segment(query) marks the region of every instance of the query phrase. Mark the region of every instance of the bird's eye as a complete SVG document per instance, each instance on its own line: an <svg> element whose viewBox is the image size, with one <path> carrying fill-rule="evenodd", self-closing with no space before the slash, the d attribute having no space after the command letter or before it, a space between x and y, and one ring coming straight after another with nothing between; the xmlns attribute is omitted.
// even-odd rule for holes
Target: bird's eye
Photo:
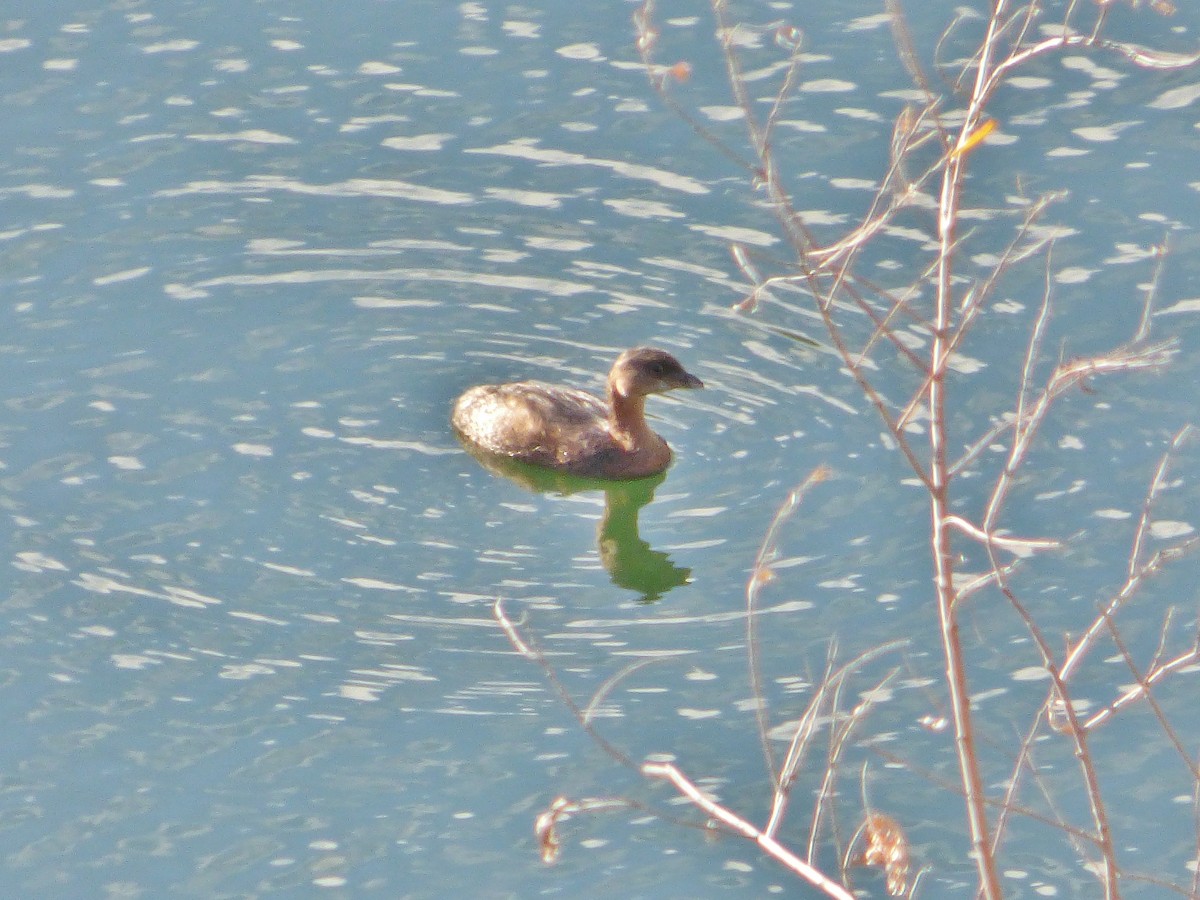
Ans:
<svg viewBox="0 0 1200 900"><path fill-rule="evenodd" d="M664 362L658 361L652 364L651 368L652 374L658 377L663 377L666 373L666 368Z"/></svg>

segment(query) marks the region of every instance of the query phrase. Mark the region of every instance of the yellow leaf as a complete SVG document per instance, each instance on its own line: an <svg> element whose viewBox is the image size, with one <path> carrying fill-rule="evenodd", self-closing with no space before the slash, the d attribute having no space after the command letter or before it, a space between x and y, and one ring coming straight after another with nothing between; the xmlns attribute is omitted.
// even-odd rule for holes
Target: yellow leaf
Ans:
<svg viewBox="0 0 1200 900"><path fill-rule="evenodd" d="M984 140L998 125L995 119L987 119L968 135L960 141L959 145L952 150L950 154L951 159L957 158L967 153Z"/></svg>

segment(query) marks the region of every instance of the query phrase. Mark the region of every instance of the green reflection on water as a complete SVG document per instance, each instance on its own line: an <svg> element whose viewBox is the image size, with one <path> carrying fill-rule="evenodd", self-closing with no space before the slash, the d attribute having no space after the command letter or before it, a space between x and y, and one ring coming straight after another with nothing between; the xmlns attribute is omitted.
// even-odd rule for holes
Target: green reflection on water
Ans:
<svg viewBox="0 0 1200 900"><path fill-rule="evenodd" d="M640 510L653 500L655 490L665 479L666 473L632 481L618 482L582 477L534 466L511 458L484 453L466 441L463 447L489 471L507 478L527 490L536 493L567 495L587 491L603 491L606 503L597 534L599 556L614 585L639 593L642 602L653 603L669 591L690 581L691 568L677 566L667 553L655 550L639 535Z"/></svg>

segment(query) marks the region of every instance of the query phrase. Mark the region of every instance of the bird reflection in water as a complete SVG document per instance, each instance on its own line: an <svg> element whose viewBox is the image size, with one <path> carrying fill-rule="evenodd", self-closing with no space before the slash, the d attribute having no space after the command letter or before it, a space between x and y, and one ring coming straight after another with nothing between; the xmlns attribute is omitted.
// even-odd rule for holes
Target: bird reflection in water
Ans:
<svg viewBox="0 0 1200 900"><path fill-rule="evenodd" d="M600 561L616 586L639 593L641 602L653 603L671 590L690 582L691 568L677 566L666 553L654 550L639 534L639 516L641 509L653 499L655 490L665 478L665 473L632 481L613 481L580 477L535 466L506 457L486 454L464 441L464 447L488 470L511 480L531 492L566 495L588 491L603 491L605 496L604 511L598 528L597 541Z"/></svg>

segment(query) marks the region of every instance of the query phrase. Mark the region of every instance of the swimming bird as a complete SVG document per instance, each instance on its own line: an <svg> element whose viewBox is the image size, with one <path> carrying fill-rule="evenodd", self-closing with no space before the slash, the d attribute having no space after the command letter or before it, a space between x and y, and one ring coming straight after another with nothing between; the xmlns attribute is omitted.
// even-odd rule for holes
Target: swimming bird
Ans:
<svg viewBox="0 0 1200 900"><path fill-rule="evenodd" d="M624 480L642 478L663 472L672 462L672 452L666 441L647 425L644 409L646 396L676 389L696 389L704 386L700 379L686 371L677 359L665 350L649 347L637 347L621 353L609 371L606 400L575 388L536 381L474 386L463 393L454 404L451 421L460 438L473 449L580 476Z"/></svg>

